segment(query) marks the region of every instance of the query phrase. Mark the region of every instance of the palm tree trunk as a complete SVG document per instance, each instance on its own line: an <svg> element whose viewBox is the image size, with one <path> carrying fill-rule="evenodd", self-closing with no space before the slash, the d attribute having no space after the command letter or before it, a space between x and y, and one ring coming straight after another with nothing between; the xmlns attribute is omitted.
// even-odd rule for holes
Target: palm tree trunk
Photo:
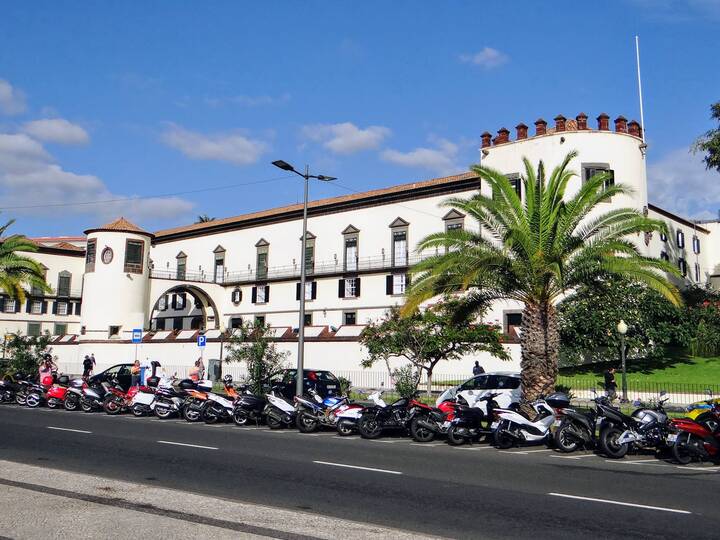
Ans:
<svg viewBox="0 0 720 540"><path fill-rule="evenodd" d="M552 392L554 388L558 372L559 334L556 309L551 304L543 303L533 304L527 303L522 314L521 351L521 381L523 393L521 407L528 412L528 403Z"/></svg>

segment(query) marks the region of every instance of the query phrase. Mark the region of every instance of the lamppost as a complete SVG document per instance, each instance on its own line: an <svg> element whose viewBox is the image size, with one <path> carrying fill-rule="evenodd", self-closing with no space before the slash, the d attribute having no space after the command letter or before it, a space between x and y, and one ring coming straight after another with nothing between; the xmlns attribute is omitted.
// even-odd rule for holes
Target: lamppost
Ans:
<svg viewBox="0 0 720 540"><path fill-rule="evenodd" d="M301 241L301 264L300 297L299 325L298 334L298 353L296 383L296 396L302 396L304 392L304 338L305 316L306 262L307 216L309 179L316 179L322 181L327 182L337 179L334 177L319 175L309 175L309 166L306 165L304 174L298 171L290 164L282 160L277 160L272 162L273 165L283 170L292 172L304 178L303 226Z"/></svg>
<svg viewBox="0 0 720 540"><path fill-rule="evenodd" d="M621 382L622 386L622 397L621 401L624 403L628 403L627 392L626 365L626 349L625 338L628 328L627 324L621 319L617 325L617 331L620 337L621 366L622 372L622 378Z"/></svg>

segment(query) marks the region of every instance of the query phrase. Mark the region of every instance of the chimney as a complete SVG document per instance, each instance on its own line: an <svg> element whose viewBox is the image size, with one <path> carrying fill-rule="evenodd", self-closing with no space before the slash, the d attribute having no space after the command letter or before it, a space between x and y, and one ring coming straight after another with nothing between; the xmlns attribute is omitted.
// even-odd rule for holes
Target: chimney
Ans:
<svg viewBox="0 0 720 540"><path fill-rule="evenodd" d="M604 131L608 131L609 129L609 116L605 113L601 113L597 118L598 126L598 130Z"/></svg>
<svg viewBox="0 0 720 540"><path fill-rule="evenodd" d="M498 131L498 135L496 139L496 144L500 144L509 142L509 133L510 133L508 129L503 127L503 128L499 129Z"/></svg>
<svg viewBox="0 0 720 540"><path fill-rule="evenodd" d="M641 129L639 123L635 120L631 120L627 125L628 133L633 136L640 138L641 138Z"/></svg>
<svg viewBox="0 0 720 540"><path fill-rule="evenodd" d="M556 132L561 132L566 130L566 119L563 115L559 115L554 118L555 122L555 128Z"/></svg>
<svg viewBox="0 0 720 540"><path fill-rule="evenodd" d="M486 131L487 132L482 133L481 136L481 148L486 148L491 146L491 144L492 134Z"/></svg>
<svg viewBox="0 0 720 540"><path fill-rule="evenodd" d="M588 129L587 125L587 121L588 117L585 113L581 112L576 116L577 128L579 130L586 130Z"/></svg>
<svg viewBox="0 0 720 540"><path fill-rule="evenodd" d="M615 125L615 131L618 133L628 133L627 119L621 115L617 117L614 121Z"/></svg>
<svg viewBox="0 0 720 540"><path fill-rule="evenodd" d="M536 134L535 135L537 136L546 134L547 122L545 121L541 118L539 118L539 119L535 121Z"/></svg>
<svg viewBox="0 0 720 540"><path fill-rule="evenodd" d="M521 123L516 126L517 138L516 136L517 140L527 139L528 133L528 126L523 123Z"/></svg>

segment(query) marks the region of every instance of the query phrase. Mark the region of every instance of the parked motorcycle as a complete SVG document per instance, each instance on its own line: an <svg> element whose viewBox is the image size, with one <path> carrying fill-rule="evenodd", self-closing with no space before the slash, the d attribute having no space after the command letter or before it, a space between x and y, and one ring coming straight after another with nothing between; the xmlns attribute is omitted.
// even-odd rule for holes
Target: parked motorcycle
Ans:
<svg viewBox="0 0 720 540"><path fill-rule="evenodd" d="M443 435L447 433L455 416L456 402L452 400L446 400L440 403L438 407L431 407L423 404L414 416L409 425L410 436L417 442L430 442L434 440L437 435ZM460 395L457 400L465 400Z"/></svg>
<svg viewBox="0 0 720 540"><path fill-rule="evenodd" d="M263 396L252 394L247 386L241 387L239 396L235 401L233 405L232 417L235 424L239 426L244 426L251 422L259 424L263 417L263 412L266 406L267 401Z"/></svg>
<svg viewBox="0 0 720 540"><path fill-rule="evenodd" d="M45 396L46 403L48 407L53 409L61 407L64 405L65 396L66 396L70 380L67 375L61 375L57 377L55 382L47 388Z"/></svg>
<svg viewBox="0 0 720 540"><path fill-rule="evenodd" d="M66 410L70 411L74 411L78 409L83 395L82 389L86 382L81 378L71 379L66 390L65 396L63 400L63 405Z"/></svg>
<svg viewBox="0 0 720 540"><path fill-rule="evenodd" d="M315 390L311 389L309 391L311 398L299 397L294 397L296 408L296 425L299 431L303 433L309 433L317 431L321 426L330 427L336 427L338 420L337 413L351 409L363 410L363 406L356 404L350 404L348 397L333 396L329 396L322 398Z"/></svg>
<svg viewBox="0 0 720 540"><path fill-rule="evenodd" d="M235 400L240 396L233 385L233 380L231 375L228 374L223 377L223 382L225 395L212 392L208 392L207 396L201 417L207 424L213 424L222 421L228 421L233 417L234 405Z"/></svg>
<svg viewBox="0 0 720 540"><path fill-rule="evenodd" d="M631 448L652 448L663 449L668 447L667 438L670 432L670 424L663 405L667 400L666 394L663 390L654 408L639 408L629 416L616 409L608 407L603 408L605 419L601 428L599 439L601 451L610 458L617 459L624 457Z"/></svg>
<svg viewBox="0 0 720 540"><path fill-rule="evenodd" d="M133 400L139 391L139 386L132 386L125 392L120 385L118 380L114 379L112 382L112 386L107 386L107 393L103 400L103 408L106 413L110 415L117 415L129 409Z"/></svg>
<svg viewBox="0 0 720 540"><path fill-rule="evenodd" d="M270 429L277 429L294 424L296 415L296 410L294 404L275 394L275 389L265 396L268 402L263 412L267 424Z"/></svg>
<svg viewBox="0 0 720 540"><path fill-rule="evenodd" d="M148 415L154 413L156 398L156 389L160 383L160 379L156 374L157 368L162 366L158 361L151 361L152 373L145 381L145 385L140 385L137 391L131 399L128 405L129 410L137 417Z"/></svg>
<svg viewBox="0 0 720 540"><path fill-rule="evenodd" d="M79 403L82 410L87 413L103 409L104 400L108 393L110 384L106 382L89 381L82 385L82 395Z"/></svg>
<svg viewBox="0 0 720 540"><path fill-rule="evenodd" d="M490 425L493 430L493 439L495 446L501 449L507 449L516 444L529 443L550 443L552 435L551 429L556 417L555 409L569 408L570 400L565 393L556 392L543 399L537 400L530 404L536 413L531 419L519 410L497 409L493 412L497 420Z"/></svg>
<svg viewBox="0 0 720 540"><path fill-rule="evenodd" d="M337 431L340 436L347 436L356 433L359 419L362 415L364 408L348 407L335 412L335 416L337 417ZM381 397L382 391L376 391L368 396L368 398L374 405L383 407L387 406Z"/></svg>
<svg viewBox="0 0 720 540"><path fill-rule="evenodd" d="M0 403L12 403L16 402L16 396L23 386L21 383L25 378L24 374L18 372L14 374L6 374L0 381Z"/></svg>
<svg viewBox="0 0 720 540"><path fill-rule="evenodd" d="M556 429L553 436L553 440L556 448L563 453L573 452L580 448L597 447L597 426L602 424L605 417L604 408L608 407L614 409L606 396L595 396L592 401L596 407L585 412L577 411L571 408L557 408L557 418L554 425Z"/></svg>
<svg viewBox="0 0 720 540"><path fill-rule="evenodd" d="M720 429L712 430L707 423L689 418L671 419L671 424L677 432L668 434L667 440L672 446L673 457L679 463L684 465L689 463L694 459L720 461ZM711 408L710 413L716 422L720 422L720 403L716 403Z"/></svg>
<svg viewBox="0 0 720 540"><path fill-rule="evenodd" d="M360 419L358 421L358 431L363 438L374 439L380 437L384 430L406 430L418 410L423 408L425 405L413 398L401 398L391 404L383 406L375 405L367 407L362 411Z"/></svg>
<svg viewBox="0 0 720 540"><path fill-rule="evenodd" d="M47 375L43 376L39 383L31 383L26 387L25 394L25 405L31 408L39 407L42 403L47 403L47 392L54 384L57 377L57 372L53 371L51 375Z"/></svg>
<svg viewBox="0 0 720 540"><path fill-rule="evenodd" d="M454 416L447 429L447 439L449 444L456 446L478 440L483 436L491 436L494 431L491 426L494 418L494 411L499 408L496 398L502 394L498 392L481 395L469 393L468 397L475 399L471 405L463 396L458 395ZM484 410L487 409L487 415Z"/></svg>

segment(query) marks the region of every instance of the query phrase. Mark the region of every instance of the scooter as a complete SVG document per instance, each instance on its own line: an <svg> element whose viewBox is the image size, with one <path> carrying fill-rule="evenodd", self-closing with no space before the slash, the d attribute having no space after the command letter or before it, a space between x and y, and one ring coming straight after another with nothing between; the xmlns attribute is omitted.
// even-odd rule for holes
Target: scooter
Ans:
<svg viewBox="0 0 720 540"><path fill-rule="evenodd" d="M544 399L538 399L530 404L535 412L534 418L530 419L519 411L507 409L495 409L494 413L496 420L490 425L493 431L493 438L495 446L501 449L507 449L518 443L547 443L551 441L551 429L556 417L555 409L568 408L570 404L569 398L563 393L557 392Z"/></svg>
<svg viewBox="0 0 720 540"><path fill-rule="evenodd" d="M277 429L294 424L296 415L296 410L293 404L281 397L274 394L275 388L270 393L266 395L268 402L263 412L267 424L270 429Z"/></svg>
<svg viewBox="0 0 720 540"><path fill-rule="evenodd" d="M66 390L65 396L63 400L63 405L66 411L74 411L78 409L83 395L82 391L85 381L81 378L71 379Z"/></svg>
<svg viewBox="0 0 720 540"><path fill-rule="evenodd" d="M145 385L140 385L137 392L132 397L129 403L128 407L135 417L139 417L152 414L155 408L156 396L156 389L160 383L160 379L156 374L156 369L162 365L156 361L151 361L152 371L151 376L147 377L145 381Z"/></svg>
<svg viewBox="0 0 720 540"><path fill-rule="evenodd" d="M225 392L225 396L209 391L202 411L201 418L208 424L213 424L219 421L227 421L232 418L234 407L234 402L240 396L232 384L233 380L230 374L223 376L223 383Z"/></svg>
<svg viewBox="0 0 720 540"><path fill-rule="evenodd" d="M25 378L23 374L18 372L13 375L7 373L0 381L0 403L12 403L16 402L16 396L22 386L20 382Z"/></svg>
<svg viewBox="0 0 720 540"><path fill-rule="evenodd" d="M108 393L110 385L106 382L85 382L82 387L82 396L80 400L80 408L87 413L97 410L103 409L103 403L105 398Z"/></svg>
<svg viewBox="0 0 720 540"><path fill-rule="evenodd" d="M454 418L450 421L450 425L447 429L447 440L449 444L456 446L479 440L483 436L490 437L494 432L492 426L494 411L499 408L498 403L494 400L501 393L491 393L475 396L472 404L468 403L462 396L458 396L457 403L454 413Z"/></svg>
<svg viewBox="0 0 720 540"><path fill-rule="evenodd" d="M51 375L44 375L39 383L32 383L26 388L25 405L31 408L39 407L42 403L47 403L47 392L53 385L57 377L57 372L53 371Z"/></svg>
<svg viewBox="0 0 720 540"><path fill-rule="evenodd" d="M560 408L556 410L556 418L554 425L553 441L556 449L564 453L569 453L581 448L597 447L598 442L597 427L603 423L605 417L604 408L612 406L607 396L595 396L592 400L596 407L586 412L580 412L570 408Z"/></svg>
<svg viewBox="0 0 720 540"><path fill-rule="evenodd" d="M247 386L240 387L240 396L235 400L232 413L232 417L235 424L239 426L244 426L251 422L259 424L263 417L263 412L268 401L262 396L252 394Z"/></svg>
<svg viewBox="0 0 720 540"><path fill-rule="evenodd" d="M56 382L47 389L45 397L47 406L53 409L58 408L63 406L69 383L69 377L66 375L61 375L57 377Z"/></svg>
<svg viewBox="0 0 720 540"><path fill-rule="evenodd" d="M672 451L674 459L680 464L685 465L689 463L694 459L720 461L720 429L712 430L707 422L695 420L689 418L671 419L672 427L679 433L670 433L667 438L668 443L672 443ZM709 411L715 420L715 423L720 422L720 403L714 403Z"/></svg>
<svg viewBox="0 0 720 540"><path fill-rule="evenodd" d="M314 390L310 388L309 393L312 399L308 399L296 396L294 399L296 406L296 425L299 431L303 433L310 433L318 430L320 426L331 427L336 427L338 420L337 413L351 409L363 410L363 406L356 404L350 404L348 397L330 396L323 398Z"/></svg>
<svg viewBox="0 0 720 540"><path fill-rule="evenodd" d="M347 436L356 432L358 428L358 422L364 410L362 407L341 407L335 413L337 420L337 431L340 436ZM376 391L367 397L375 406L386 407L387 405L381 397L382 391Z"/></svg>
<svg viewBox="0 0 720 540"><path fill-rule="evenodd" d="M452 400L445 400L436 407L425 406L415 415L410 424L409 428L412 438L417 442L430 442L434 440L437 435L443 435L447 433L455 417L456 403Z"/></svg>

